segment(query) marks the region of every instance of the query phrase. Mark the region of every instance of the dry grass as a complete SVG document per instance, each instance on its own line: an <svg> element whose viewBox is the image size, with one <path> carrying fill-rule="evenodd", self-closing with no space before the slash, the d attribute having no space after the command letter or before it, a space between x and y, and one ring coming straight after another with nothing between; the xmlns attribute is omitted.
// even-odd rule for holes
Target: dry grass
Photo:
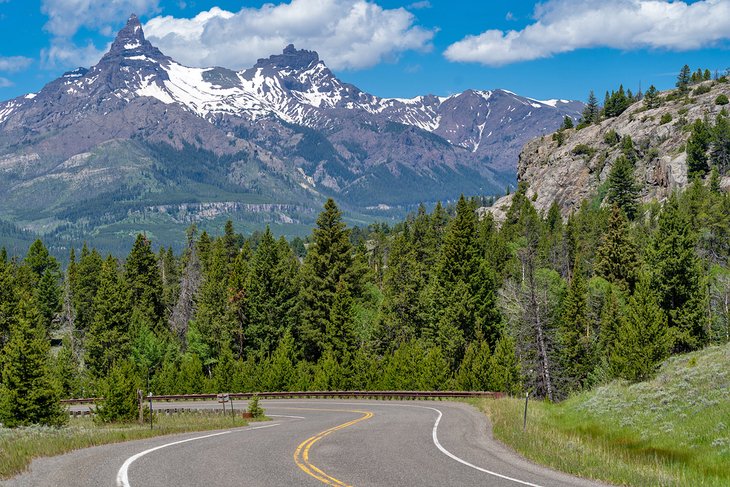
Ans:
<svg viewBox="0 0 730 487"><path fill-rule="evenodd" d="M116 424L102 425L94 423L90 418L72 418L68 426L61 428L42 427L38 426L14 429L0 428L0 479L6 479L25 471L34 458L59 455L78 449L105 444L141 439L170 434L198 431L221 429L244 426L248 423L239 417L235 418L215 414L190 412L168 416L162 415L156 418L154 429L150 429L149 425L129 424Z"/></svg>

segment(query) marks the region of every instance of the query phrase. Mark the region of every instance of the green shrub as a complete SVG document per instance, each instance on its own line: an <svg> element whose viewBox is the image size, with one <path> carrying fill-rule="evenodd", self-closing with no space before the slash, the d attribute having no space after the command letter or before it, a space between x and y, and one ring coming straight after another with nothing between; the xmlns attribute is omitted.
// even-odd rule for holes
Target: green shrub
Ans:
<svg viewBox="0 0 730 487"><path fill-rule="evenodd" d="M596 153L596 149L589 146L585 144L577 144L572 150L572 155L587 155L589 159Z"/></svg>
<svg viewBox="0 0 730 487"><path fill-rule="evenodd" d="M695 96L696 96L708 93L712 90L711 89L709 85L700 85L691 93Z"/></svg>
<svg viewBox="0 0 730 487"><path fill-rule="evenodd" d="M726 105L730 102L725 94L721 94L716 97L715 102L716 105Z"/></svg>
<svg viewBox="0 0 730 487"><path fill-rule="evenodd" d="M248 405L248 412L251 413L253 418L260 418L264 416L264 409L259 406L259 400L258 395L253 395L250 399Z"/></svg>
<svg viewBox="0 0 730 487"><path fill-rule="evenodd" d="M611 129L604 134L604 142L609 145L612 146L616 144L620 141L620 137L616 131L612 129Z"/></svg>
<svg viewBox="0 0 730 487"><path fill-rule="evenodd" d="M668 123L672 121L672 116L670 113L666 113L662 115L660 121L660 125L662 125Z"/></svg>
<svg viewBox="0 0 730 487"><path fill-rule="evenodd" d="M561 129L556 132L552 134L552 140L556 142L558 147L562 146L566 138L563 129Z"/></svg>
<svg viewBox="0 0 730 487"><path fill-rule="evenodd" d="M647 150L645 154L645 160L649 162L650 162L658 158L659 154L659 150L655 147L652 147Z"/></svg>
<svg viewBox="0 0 730 487"><path fill-rule="evenodd" d="M108 375L103 381L101 387L101 395L104 399L96 408L95 420L105 423L118 422L132 422L138 418L137 386L133 365L129 362L125 361L120 364L114 364Z"/></svg>

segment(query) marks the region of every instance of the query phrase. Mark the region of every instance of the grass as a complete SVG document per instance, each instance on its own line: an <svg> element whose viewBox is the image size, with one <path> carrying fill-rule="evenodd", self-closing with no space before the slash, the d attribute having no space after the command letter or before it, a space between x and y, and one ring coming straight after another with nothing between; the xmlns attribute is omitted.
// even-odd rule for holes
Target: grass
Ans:
<svg viewBox="0 0 730 487"><path fill-rule="evenodd" d="M524 399L484 400L479 403L493 421L494 436L533 461L573 474L621 485L638 486L730 486L730 344L671 358L653 380L636 384L615 382L575 396L560 404L530 402L526 432L521 431Z"/></svg>
<svg viewBox="0 0 730 487"><path fill-rule="evenodd" d="M167 416L163 415L157 416L153 430L148 425L130 424L96 424L88 417L71 419L67 427L59 428L43 427L37 426L13 429L0 428L0 479L7 479L19 474L26 470L34 458L53 456L88 447L179 433L232 428L246 426L247 422L239 417L234 418L217 414L191 412Z"/></svg>

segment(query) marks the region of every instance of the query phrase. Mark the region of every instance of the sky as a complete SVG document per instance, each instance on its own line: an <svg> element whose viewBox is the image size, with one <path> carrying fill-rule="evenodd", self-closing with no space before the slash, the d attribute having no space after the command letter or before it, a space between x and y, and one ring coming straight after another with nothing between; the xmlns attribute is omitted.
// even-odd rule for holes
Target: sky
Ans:
<svg viewBox="0 0 730 487"><path fill-rule="evenodd" d="M730 0L667 1L663 0L556 0L536 1L376 0L291 0L285 1L181 0L0 0L0 101L36 91L66 71L79 66L89 67L97 62L132 12L140 16L147 38L164 53L189 66L222 66L234 69L250 68L258 58L280 52L289 42L301 49L315 50L339 78L373 94L385 97L412 97L425 94L448 95L468 89L505 89L537 99L586 99L590 89L599 96L622 85L635 91L653 84L660 89L672 88L682 65L723 73L730 65Z"/></svg>

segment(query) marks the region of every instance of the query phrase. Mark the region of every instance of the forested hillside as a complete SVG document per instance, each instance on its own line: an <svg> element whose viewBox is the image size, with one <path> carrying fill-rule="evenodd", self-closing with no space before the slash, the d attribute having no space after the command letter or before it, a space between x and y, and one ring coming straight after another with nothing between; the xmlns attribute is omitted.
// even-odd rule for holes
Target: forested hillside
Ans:
<svg viewBox="0 0 730 487"><path fill-rule="evenodd" d="M149 387L156 394L270 390L404 389L526 391L554 400L619 376L632 381L649 377L670 354L698 349L712 342L728 342L730 333L730 199L713 178L695 181L686 192L672 195L664 204L640 205L618 177L610 186L612 207L588 200L564 222L556 205L539 215L521 185L514 196L505 221L499 228L490 217L477 219L478 202L462 198L452 207L438 206L429 214L424 207L399 225L348 229L335 202L329 199L306 241L277 239L268 231L249 238L236 234L230 221L218 239L190 227L185 251L179 256L139 234L129 255L122 260L85 247L70 256L70 263L64 272L39 240L23 256L1 255L0 266L1 422L8 424L58 421L58 409L36 407L62 397L108 395L121 388Z"/></svg>

